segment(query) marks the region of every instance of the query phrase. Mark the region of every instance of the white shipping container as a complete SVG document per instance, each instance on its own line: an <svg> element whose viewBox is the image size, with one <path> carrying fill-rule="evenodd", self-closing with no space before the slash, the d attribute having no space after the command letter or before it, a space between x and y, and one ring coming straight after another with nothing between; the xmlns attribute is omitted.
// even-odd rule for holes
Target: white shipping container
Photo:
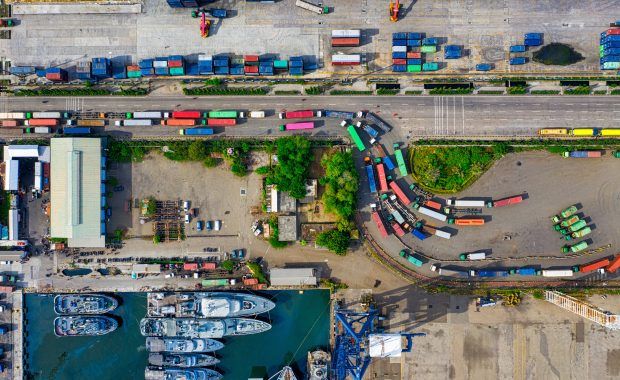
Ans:
<svg viewBox="0 0 620 380"><path fill-rule="evenodd" d="M1 113L0 114L0 119L25 119L26 117L25 113L21 112L3 112Z"/></svg>
<svg viewBox="0 0 620 380"><path fill-rule="evenodd" d="M301 0L297 0L295 4L297 6L302 8L313 12L319 14L323 14L323 8L311 3Z"/></svg>
<svg viewBox="0 0 620 380"><path fill-rule="evenodd" d="M428 216L439 220L444 222L447 220L447 216L444 214L435 211L425 207L421 207L417 210L421 213Z"/></svg>
<svg viewBox="0 0 620 380"><path fill-rule="evenodd" d="M198 60L201 61L211 61L213 60L213 56L211 55L199 55Z"/></svg>
<svg viewBox="0 0 620 380"><path fill-rule="evenodd" d="M486 203L484 200L456 200L454 203L455 207L485 207Z"/></svg>
<svg viewBox="0 0 620 380"><path fill-rule="evenodd" d="M341 54L337 55L332 55L332 62L336 62L347 63L351 62L356 63L360 63L361 61L361 56L358 54L350 55Z"/></svg>
<svg viewBox="0 0 620 380"><path fill-rule="evenodd" d="M162 113L160 112L134 112L133 114L133 118L138 119L161 119L162 117Z"/></svg>
<svg viewBox="0 0 620 380"><path fill-rule="evenodd" d="M46 134L51 133L51 128L49 127L35 127L34 129L34 133L42 134Z"/></svg>
<svg viewBox="0 0 620 380"><path fill-rule="evenodd" d="M402 52L406 53L407 51L407 47L405 46L393 46L392 48L392 52Z"/></svg>
<svg viewBox="0 0 620 380"><path fill-rule="evenodd" d="M40 161L36 161L34 166L35 172L35 176L41 176L42 174L42 163Z"/></svg>
<svg viewBox="0 0 620 380"><path fill-rule="evenodd" d="M542 270L542 276L545 277L571 277L575 274L574 273L573 271L569 269L564 269L566 270Z"/></svg>
<svg viewBox="0 0 620 380"><path fill-rule="evenodd" d="M265 116L265 112L263 111L250 111L249 115L251 119L252 118L264 118Z"/></svg>
<svg viewBox="0 0 620 380"><path fill-rule="evenodd" d="M392 215L399 224L403 224L405 221L401 214L396 210L395 209L392 213Z"/></svg>
<svg viewBox="0 0 620 380"><path fill-rule="evenodd" d="M467 258L470 260L483 260L486 258L486 254L483 252L476 252L478 253L473 253L467 254Z"/></svg>
<svg viewBox="0 0 620 380"><path fill-rule="evenodd" d="M451 234L448 232L437 229L435 229L435 233L434 234L439 237L446 239L450 239L451 238Z"/></svg>
<svg viewBox="0 0 620 380"><path fill-rule="evenodd" d="M34 185L34 189L38 191L41 191L42 189L42 185L43 181L42 180L42 176L40 175L35 175Z"/></svg>
<svg viewBox="0 0 620 380"><path fill-rule="evenodd" d="M361 30L332 30L332 38L360 38L361 34Z"/></svg>
<svg viewBox="0 0 620 380"><path fill-rule="evenodd" d="M57 119L61 118L61 116L60 112L33 112L32 114L32 118L51 119Z"/></svg>
<svg viewBox="0 0 620 380"><path fill-rule="evenodd" d="M127 126L152 126L154 122L150 119L127 119L129 120L124 120L122 121L122 125Z"/></svg>
<svg viewBox="0 0 620 380"><path fill-rule="evenodd" d="M168 67L168 65L167 61L154 61L153 63L153 67L156 68L163 68Z"/></svg>

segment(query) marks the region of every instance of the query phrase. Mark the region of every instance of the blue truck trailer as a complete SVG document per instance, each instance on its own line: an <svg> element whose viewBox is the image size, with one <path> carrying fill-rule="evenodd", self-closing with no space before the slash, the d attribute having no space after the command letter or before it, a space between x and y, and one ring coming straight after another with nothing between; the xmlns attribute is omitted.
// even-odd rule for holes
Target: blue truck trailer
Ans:
<svg viewBox="0 0 620 380"><path fill-rule="evenodd" d="M325 110L324 112L325 116L331 118L349 119L354 119L356 116L356 114L352 112L339 111L331 110Z"/></svg>
<svg viewBox="0 0 620 380"><path fill-rule="evenodd" d="M477 64L475 67L476 71L488 71L492 70L493 66L492 64L486 63L480 63L482 64Z"/></svg>
<svg viewBox="0 0 620 380"><path fill-rule="evenodd" d="M418 229L413 229L412 231L412 235L420 240L424 240L428 238L429 236L424 233Z"/></svg>
<svg viewBox="0 0 620 380"><path fill-rule="evenodd" d="M367 112L364 116L368 122L377 126L384 132L387 133L391 130L390 126L372 112Z"/></svg>
<svg viewBox="0 0 620 380"><path fill-rule="evenodd" d="M375 139L378 137L379 133L378 131L371 126L367 124L363 124L365 125L362 125L362 129L372 138Z"/></svg>
<svg viewBox="0 0 620 380"><path fill-rule="evenodd" d="M488 278L501 277L505 277L509 275L509 272L505 270L471 270L470 273L471 276L483 277Z"/></svg>
<svg viewBox="0 0 620 380"><path fill-rule="evenodd" d="M179 134L181 135L196 136L202 136L213 135L214 131L210 128L186 128L188 129L183 129L179 130Z"/></svg>
<svg viewBox="0 0 620 380"><path fill-rule="evenodd" d="M527 63L527 58L525 57L513 57L515 58L510 58L509 63L511 65L522 65Z"/></svg>
<svg viewBox="0 0 620 380"><path fill-rule="evenodd" d="M369 164L365 166L369 184L369 190L372 194L377 192L373 166Z"/></svg>
<svg viewBox="0 0 620 380"><path fill-rule="evenodd" d="M83 127L74 127L72 128L64 128L63 130L63 134L68 135L84 135L91 134L91 128Z"/></svg>

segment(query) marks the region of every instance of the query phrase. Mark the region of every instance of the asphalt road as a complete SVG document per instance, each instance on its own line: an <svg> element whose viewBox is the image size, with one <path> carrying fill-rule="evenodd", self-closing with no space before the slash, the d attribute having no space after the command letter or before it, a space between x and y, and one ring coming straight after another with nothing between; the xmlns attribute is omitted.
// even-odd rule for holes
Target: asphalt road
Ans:
<svg viewBox="0 0 620 380"><path fill-rule="evenodd" d="M283 122L277 118L277 112L284 110L311 109L333 109L347 111L372 110L392 125L400 138L419 136L524 136L535 134L539 128L582 127L618 127L620 120L620 97L606 96L481 96L311 96L304 98L299 96L200 97L166 96L136 97L94 97L74 98L56 97L0 98L0 111L76 111L125 112L129 111L194 109L205 110L214 109L265 110L269 116L264 119L254 119L242 120L239 126L215 129L218 134L230 136L278 136L289 132L279 132L277 127ZM143 128L132 128L107 127L107 132L136 137L178 135L178 128L159 126ZM318 119L318 128L308 133L317 136L336 136L344 134L344 130L339 127L340 119ZM20 135L20 130L2 130L2 138Z"/></svg>

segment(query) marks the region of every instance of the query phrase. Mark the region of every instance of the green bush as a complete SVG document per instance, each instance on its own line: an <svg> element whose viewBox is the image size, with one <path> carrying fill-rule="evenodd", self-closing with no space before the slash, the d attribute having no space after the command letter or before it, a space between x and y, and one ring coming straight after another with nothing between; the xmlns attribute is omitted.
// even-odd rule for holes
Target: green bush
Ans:
<svg viewBox="0 0 620 380"><path fill-rule="evenodd" d="M199 88L183 89L183 94L190 96L217 95L266 95L269 91L268 89L260 87L201 87Z"/></svg>
<svg viewBox="0 0 620 380"><path fill-rule="evenodd" d="M409 95L419 95L423 94L423 91L421 90L408 90L404 92L406 93L404 94Z"/></svg>
<svg viewBox="0 0 620 380"><path fill-rule="evenodd" d="M144 88L133 88L129 89L121 89L119 93L122 96L144 96L148 94L148 90Z"/></svg>
<svg viewBox="0 0 620 380"><path fill-rule="evenodd" d="M573 88L570 89L566 89L564 92L565 95L589 95L591 92L591 88L588 86L581 86Z"/></svg>
<svg viewBox="0 0 620 380"><path fill-rule="evenodd" d="M39 89L22 89L18 90L13 94L16 96L99 96L112 95L111 91L104 89L82 88L43 88Z"/></svg>
<svg viewBox="0 0 620 380"><path fill-rule="evenodd" d="M268 241L272 247L277 249L282 248L288 246L288 242L279 241L279 230L278 225L277 218L272 218L269 222L271 233L271 235Z"/></svg>
<svg viewBox="0 0 620 380"><path fill-rule="evenodd" d="M544 290L540 289L535 289L532 293L532 294L535 299L544 300L545 298L544 294Z"/></svg>
<svg viewBox="0 0 620 380"><path fill-rule="evenodd" d="M607 94L607 90L596 90L592 92L594 93L592 94L597 95L605 95Z"/></svg>
<svg viewBox="0 0 620 380"><path fill-rule="evenodd" d="M238 161L235 161L231 166L231 170L233 174L237 176L242 177L247 175L247 167L242 163Z"/></svg>
<svg viewBox="0 0 620 380"><path fill-rule="evenodd" d="M615 89L611 90L610 94L613 95L620 95L620 89Z"/></svg>
<svg viewBox="0 0 620 380"><path fill-rule="evenodd" d="M558 90L532 90L531 89L530 94L535 95L556 95L560 94L560 91Z"/></svg>
<svg viewBox="0 0 620 380"><path fill-rule="evenodd" d="M322 198L327 211L335 213L342 220L349 220L354 214L356 207L357 194L359 183L359 177L354 164L353 157L351 152L338 152L324 155L321 160L321 165L325 170L325 175L320 179L320 183L326 187Z"/></svg>
<svg viewBox="0 0 620 380"><path fill-rule="evenodd" d="M300 91L296 90L276 90L275 93L275 95L300 95Z"/></svg>
<svg viewBox="0 0 620 380"><path fill-rule="evenodd" d="M324 93L325 89L321 86L314 86L312 87L308 87L304 89L305 93L308 95L319 95Z"/></svg>
<svg viewBox="0 0 620 380"><path fill-rule="evenodd" d="M213 78L211 78L204 81L205 86L221 86L222 84L222 79L217 77Z"/></svg>
<svg viewBox="0 0 620 380"><path fill-rule="evenodd" d="M434 95L461 95L472 94L474 89L472 88L446 88L443 87L439 88L434 88L429 91L429 94Z"/></svg>
<svg viewBox="0 0 620 380"><path fill-rule="evenodd" d="M331 92L330 90L330 95L371 95L374 93L371 91L351 90L332 90Z"/></svg>
<svg viewBox="0 0 620 380"><path fill-rule="evenodd" d="M306 196L306 182L308 175L308 170L312 160L312 155L310 142L307 138L300 136L292 136L278 139L277 144L278 165L275 166L272 173L267 179L268 184L276 184L279 190L289 192L290 196L300 200Z"/></svg>
<svg viewBox="0 0 620 380"><path fill-rule="evenodd" d="M188 152L188 159L194 161L203 161L207 158L209 154L208 149L204 141L200 140L195 140L189 145Z"/></svg>
<svg viewBox="0 0 620 380"><path fill-rule="evenodd" d="M522 86L516 86L514 87L508 87L507 90L508 94L511 95L522 95L527 93L527 88Z"/></svg>
<svg viewBox="0 0 620 380"><path fill-rule="evenodd" d="M477 93L477 94L482 95L503 95L505 91L501 90L479 90Z"/></svg>
<svg viewBox="0 0 620 380"><path fill-rule="evenodd" d="M256 174L261 175L267 175L271 173L271 167L267 165L268 166L262 166L256 169L255 172Z"/></svg>
<svg viewBox="0 0 620 380"><path fill-rule="evenodd" d="M330 293L334 293L342 289L347 289L348 285L339 281L338 280L329 278L330 279L321 279L320 284L320 286L324 288L328 288L330 291Z"/></svg>
<svg viewBox="0 0 620 380"><path fill-rule="evenodd" d="M253 262L247 262L246 265L252 274L259 282L260 283L268 283L262 267L258 264Z"/></svg>
<svg viewBox="0 0 620 380"><path fill-rule="evenodd" d="M209 156L208 156L204 159L203 163L205 167L212 168L217 166L218 164L219 166L219 160L216 158Z"/></svg>
<svg viewBox="0 0 620 380"><path fill-rule="evenodd" d="M327 248L338 255L346 255L347 250L349 246L350 240L350 235L349 231L343 231L336 229L332 230L326 231L317 235L316 243L320 246Z"/></svg>
<svg viewBox="0 0 620 380"><path fill-rule="evenodd" d="M221 261L220 267L221 265L221 268L231 273L234 269L235 264L234 261L230 260L226 260L222 262Z"/></svg>
<svg viewBox="0 0 620 380"><path fill-rule="evenodd" d="M395 89L389 89L381 88L376 90L377 95L397 95L400 91L401 90Z"/></svg>

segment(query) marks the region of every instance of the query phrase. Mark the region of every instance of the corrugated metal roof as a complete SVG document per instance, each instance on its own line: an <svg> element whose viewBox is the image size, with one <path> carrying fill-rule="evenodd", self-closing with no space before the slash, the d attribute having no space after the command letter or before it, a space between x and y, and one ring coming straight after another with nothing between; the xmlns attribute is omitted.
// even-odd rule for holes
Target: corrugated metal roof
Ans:
<svg viewBox="0 0 620 380"><path fill-rule="evenodd" d="M272 268L270 271L270 283L274 286L299 286L303 285L310 286L317 286L317 279L315 275L315 270L312 268Z"/></svg>
<svg viewBox="0 0 620 380"><path fill-rule="evenodd" d="M10 145L5 147L4 156L5 160L12 158L39 158L39 147L36 145Z"/></svg>
<svg viewBox="0 0 620 380"><path fill-rule="evenodd" d="M18 210L14 209L10 209L9 212L8 218L8 222L9 226L8 225L9 233L9 240L18 240L19 224L19 217Z"/></svg>
<svg viewBox="0 0 620 380"><path fill-rule="evenodd" d="M51 143L51 196L51 236L56 237L62 237L67 238L69 247L105 247L105 237L101 232L100 218L101 206L101 140L97 138L52 138Z"/></svg>
<svg viewBox="0 0 620 380"><path fill-rule="evenodd" d="M19 165L19 160L10 160L5 163L5 172L4 185L4 189L8 191L18 191Z"/></svg>

